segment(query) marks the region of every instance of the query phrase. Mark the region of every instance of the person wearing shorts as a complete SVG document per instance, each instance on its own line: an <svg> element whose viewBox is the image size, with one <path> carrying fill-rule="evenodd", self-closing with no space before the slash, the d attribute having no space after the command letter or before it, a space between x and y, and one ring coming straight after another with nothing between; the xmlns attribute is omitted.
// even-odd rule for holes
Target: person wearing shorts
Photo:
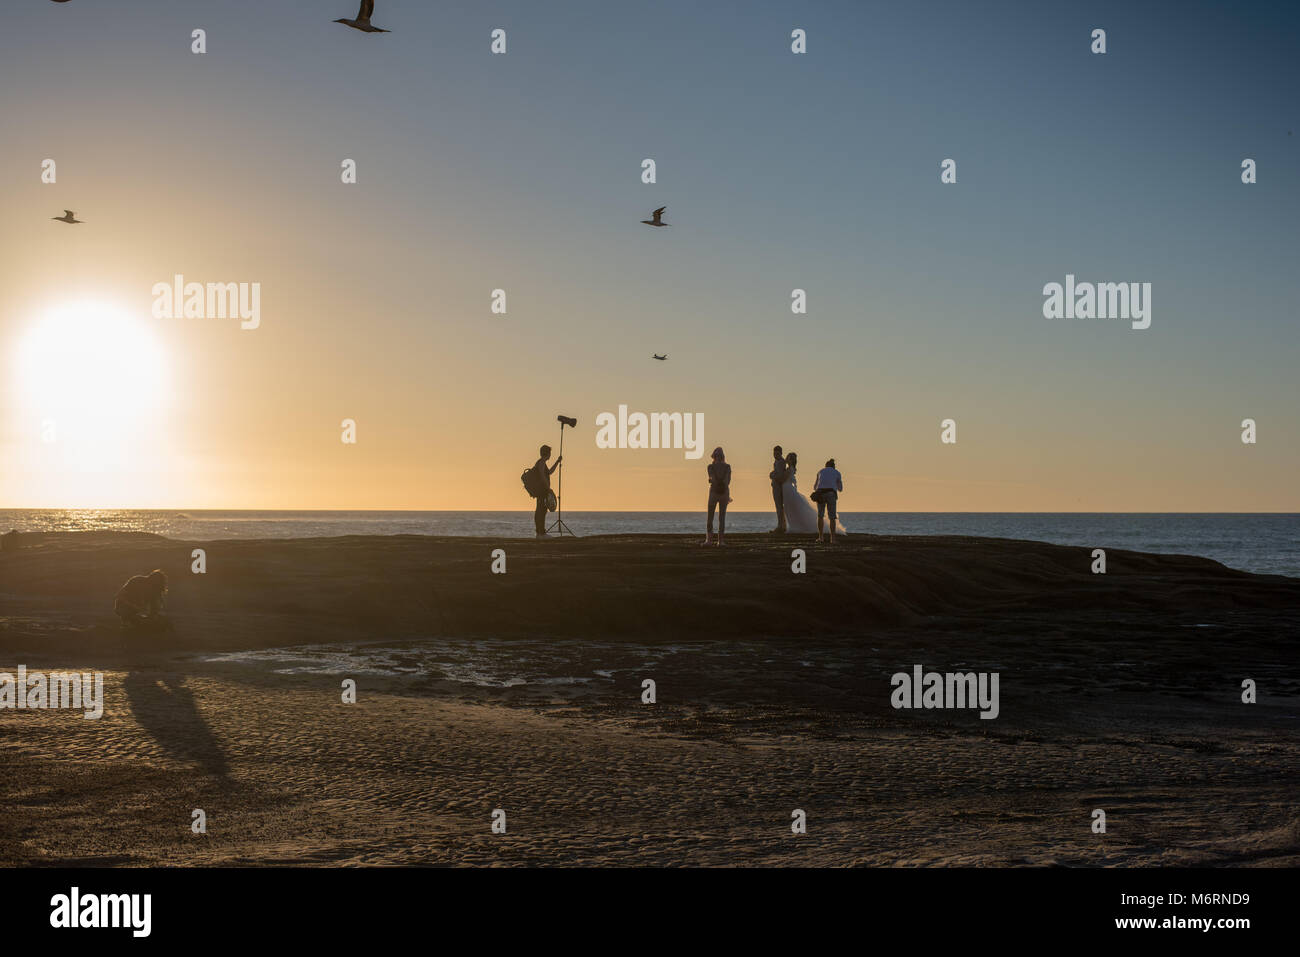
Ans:
<svg viewBox="0 0 1300 957"><path fill-rule="evenodd" d="M837 520L837 503L838 493L843 490L842 477L835 464L834 458L827 460L826 465L818 474L815 483L814 492L821 492L817 497L818 515L817 523L818 531L817 543L821 543L825 517L829 513L829 542L833 545Z"/></svg>

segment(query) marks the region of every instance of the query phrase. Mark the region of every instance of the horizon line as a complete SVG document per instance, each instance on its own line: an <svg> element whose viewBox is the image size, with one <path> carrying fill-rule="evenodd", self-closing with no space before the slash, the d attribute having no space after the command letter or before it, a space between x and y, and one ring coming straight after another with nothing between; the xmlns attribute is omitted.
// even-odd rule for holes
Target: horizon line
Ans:
<svg viewBox="0 0 1300 957"><path fill-rule="evenodd" d="M217 512L303 512L307 513L354 512L460 513L473 512L504 512L531 515L534 510L519 508L434 508L333 506L327 507L175 507L130 505L126 506L3 506L0 511L60 511ZM892 509L872 510L846 510L843 514L952 515L1112 515L1117 514L1140 515L1300 515L1300 511L1276 510L1255 511L1245 510L1189 510L1175 511L1115 510L909 510ZM602 509L570 509L569 513L615 514L694 514L704 509L698 508L635 509ZM772 509L729 509L732 514L763 514Z"/></svg>

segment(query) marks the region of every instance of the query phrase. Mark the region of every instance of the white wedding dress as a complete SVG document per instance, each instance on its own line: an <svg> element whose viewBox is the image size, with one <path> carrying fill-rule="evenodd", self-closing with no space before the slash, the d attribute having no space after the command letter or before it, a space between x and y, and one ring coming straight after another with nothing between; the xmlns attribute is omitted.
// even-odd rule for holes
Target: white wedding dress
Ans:
<svg viewBox="0 0 1300 957"><path fill-rule="evenodd" d="M795 473L790 472L782 489L782 498L788 532L802 534L817 534L817 505L798 490ZM838 517L834 528L836 534L848 534ZM829 525L829 514L825 520Z"/></svg>

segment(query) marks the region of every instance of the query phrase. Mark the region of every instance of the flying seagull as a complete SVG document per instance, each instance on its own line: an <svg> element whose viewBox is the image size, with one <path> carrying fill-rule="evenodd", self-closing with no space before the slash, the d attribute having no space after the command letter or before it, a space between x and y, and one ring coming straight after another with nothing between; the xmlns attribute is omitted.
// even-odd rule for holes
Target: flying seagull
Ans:
<svg viewBox="0 0 1300 957"><path fill-rule="evenodd" d="M667 206L653 210L652 219L640 221L645 224L658 227L665 227L671 225L661 221L661 218Z"/></svg>
<svg viewBox="0 0 1300 957"><path fill-rule="evenodd" d="M82 223L83 221L76 219L73 212L70 210L65 209L63 217L51 217L54 220L71 224L76 223Z"/></svg>
<svg viewBox="0 0 1300 957"><path fill-rule="evenodd" d="M370 20L374 10L374 0L361 0L356 18L351 20L347 19L337 19L332 22L341 23L363 32L373 33L382 32L392 32L388 30L372 27Z"/></svg>
<svg viewBox="0 0 1300 957"><path fill-rule="evenodd" d="M668 356L666 355L653 354L652 358L656 360L663 361L667 360Z"/></svg>

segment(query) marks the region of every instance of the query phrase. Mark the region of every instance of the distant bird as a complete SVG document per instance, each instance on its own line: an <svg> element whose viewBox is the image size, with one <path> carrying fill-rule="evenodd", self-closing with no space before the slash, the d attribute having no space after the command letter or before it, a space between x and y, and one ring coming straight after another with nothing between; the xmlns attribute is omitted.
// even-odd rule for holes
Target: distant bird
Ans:
<svg viewBox="0 0 1300 957"><path fill-rule="evenodd" d="M640 221L645 224L658 227L665 227L671 225L661 221L661 218L667 206L653 210L652 219Z"/></svg>
<svg viewBox="0 0 1300 957"><path fill-rule="evenodd" d="M344 24L360 31L371 33L391 31L371 26L370 20L374 10L374 0L361 0L356 18L352 20L346 19L337 19L333 22Z"/></svg>
<svg viewBox="0 0 1300 957"><path fill-rule="evenodd" d="M656 360L663 361L667 360L668 356L666 355L653 354L652 358Z"/></svg>
<svg viewBox="0 0 1300 957"><path fill-rule="evenodd" d="M83 221L76 219L72 211L65 209L63 217L51 217L54 220L71 224L76 223L82 223ZM63 2L63 0L56 0L56 2Z"/></svg>

